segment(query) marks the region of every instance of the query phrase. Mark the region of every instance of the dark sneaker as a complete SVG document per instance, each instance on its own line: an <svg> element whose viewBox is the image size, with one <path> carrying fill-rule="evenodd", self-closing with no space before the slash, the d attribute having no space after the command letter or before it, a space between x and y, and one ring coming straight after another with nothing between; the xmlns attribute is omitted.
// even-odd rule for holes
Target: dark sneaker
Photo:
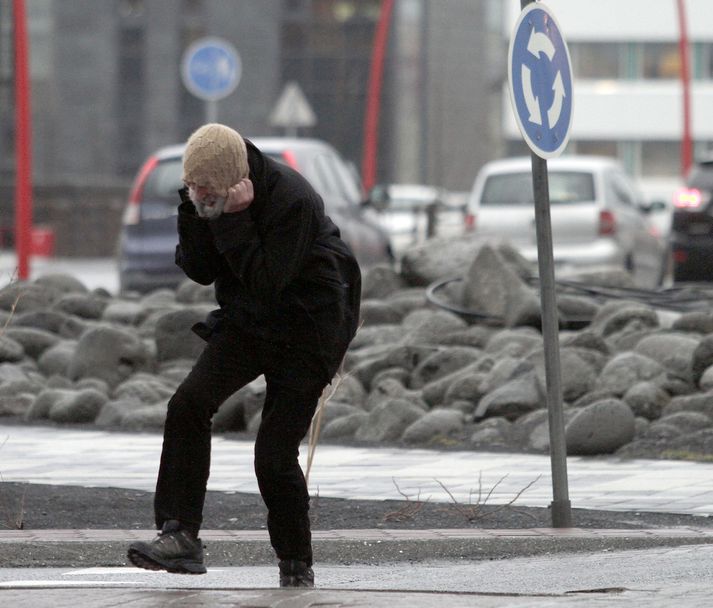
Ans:
<svg viewBox="0 0 713 608"><path fill-rule="evenodd" d="M280 587L314 587L314 574L312 569L304 562L296 560L283 560L279 562L280 576Z"/></svg>
<svg viewBox="0 0 713 608"><path fill-rule="evenodd" d="M157 538L150 542L133 542L128 549L128 558L135 566L149 570L164 570L171 573L186 574L203 574L207 572L203 562L203 546L201 540L196 538L188 531L180 528L179 522L172 520L165 522L162 530Z"/></svg>

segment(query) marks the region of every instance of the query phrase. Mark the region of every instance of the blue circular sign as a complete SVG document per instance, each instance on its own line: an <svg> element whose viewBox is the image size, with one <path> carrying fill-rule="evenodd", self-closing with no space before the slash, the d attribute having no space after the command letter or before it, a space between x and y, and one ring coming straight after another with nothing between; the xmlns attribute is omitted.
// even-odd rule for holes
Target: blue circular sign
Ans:
<svg viewBox="0 0 713 608"><path fill-rule="evenodd" d="M234 91L238 84L242 73L242 66L239 54L231 44L218 38L202 38L194 43L184 52L181 71L184 84L192 94L206 101L212 101L222 99Z"/></svg>
<svg viewBox="0 0 713 608"><path fill-rule="evenodd" d="M573 105L572 73L569 52L556 19L548 7L539 2L533 2L525 7L516 23L510 43L508 59L508 72L511 101L518 126L528 146L540 157L547 158L558 156L564 149L569 139Z"/></svg>

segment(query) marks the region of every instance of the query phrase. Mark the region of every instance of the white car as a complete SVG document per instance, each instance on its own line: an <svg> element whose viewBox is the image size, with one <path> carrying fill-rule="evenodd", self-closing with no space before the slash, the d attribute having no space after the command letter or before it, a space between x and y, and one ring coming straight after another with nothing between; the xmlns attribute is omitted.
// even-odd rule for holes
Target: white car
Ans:
<svg viewBox="0 0 713 608"><path fill-rule="evenodd" d="M616 160L604 157L586 156L565 156L548 160L548 177L554 260L557 266L620 266L631 271L637 284L649 287L658 285L663 281L666 267L666 242L649 221L648 208L633 182ZM530 156L492 161L483 166L476 177L468 204L467 227L479 236L508 241L525 257L534 262L537 258L537 243L531 162Z"/></svg>
<svg viewBox="0 0 713 608"><path fill-rule="evenodd" d="M389 234L393 250L397 257L401 256L409 247L420 244L430 237L460 236L464 233L465 219L464 204L451 193L441 188L417 184L391 184L377 186L371 191L369 199L371 206L377 210L379 223Z"/></svg>

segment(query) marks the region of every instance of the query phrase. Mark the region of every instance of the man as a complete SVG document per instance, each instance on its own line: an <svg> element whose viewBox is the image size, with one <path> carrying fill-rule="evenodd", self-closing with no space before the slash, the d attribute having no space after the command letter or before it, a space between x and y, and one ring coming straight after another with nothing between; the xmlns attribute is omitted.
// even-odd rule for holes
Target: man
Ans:
<svg viewBox="0 0 713 608"><path fill-rule="evenodd" d="M255 468L259 489L268 510L268 532L279 561L281 586L313 586L311 535L308 513L309 496L298 458L298 448L309 427L321 393L336 372L357 327L361 279L357 263L324 210L322 199L299 173L267 157L230 127L212 123L199 128L188 140L183 159L184 182L179 209L176 262L190 278L203 285L214 283L219 308L192 329L207 342L203 353L169 402L155 500L155 517L159 535L154 541L132 543L127 555L136 567L180 573L205 574L201 541L198 537L210 464L211 418L220 405L233 393L263 373L266 381L266 395L255 445Z"/></svg>

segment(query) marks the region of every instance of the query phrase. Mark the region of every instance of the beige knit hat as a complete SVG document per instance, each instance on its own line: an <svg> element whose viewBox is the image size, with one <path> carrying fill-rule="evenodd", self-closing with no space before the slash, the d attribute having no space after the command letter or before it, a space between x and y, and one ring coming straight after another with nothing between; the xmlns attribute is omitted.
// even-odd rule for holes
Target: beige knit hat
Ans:
<svg viewBox="0 0 713 608"><path fill-rule="evenodd" d="M248 166L246 145L239 133L231 128L221 124L209 123L197 129L188 139L183 158L183 179L187 182L193 182L198 185L210 188L213 192L221 196L226 196L229 188L248 176L249 170Z"/></svg>

